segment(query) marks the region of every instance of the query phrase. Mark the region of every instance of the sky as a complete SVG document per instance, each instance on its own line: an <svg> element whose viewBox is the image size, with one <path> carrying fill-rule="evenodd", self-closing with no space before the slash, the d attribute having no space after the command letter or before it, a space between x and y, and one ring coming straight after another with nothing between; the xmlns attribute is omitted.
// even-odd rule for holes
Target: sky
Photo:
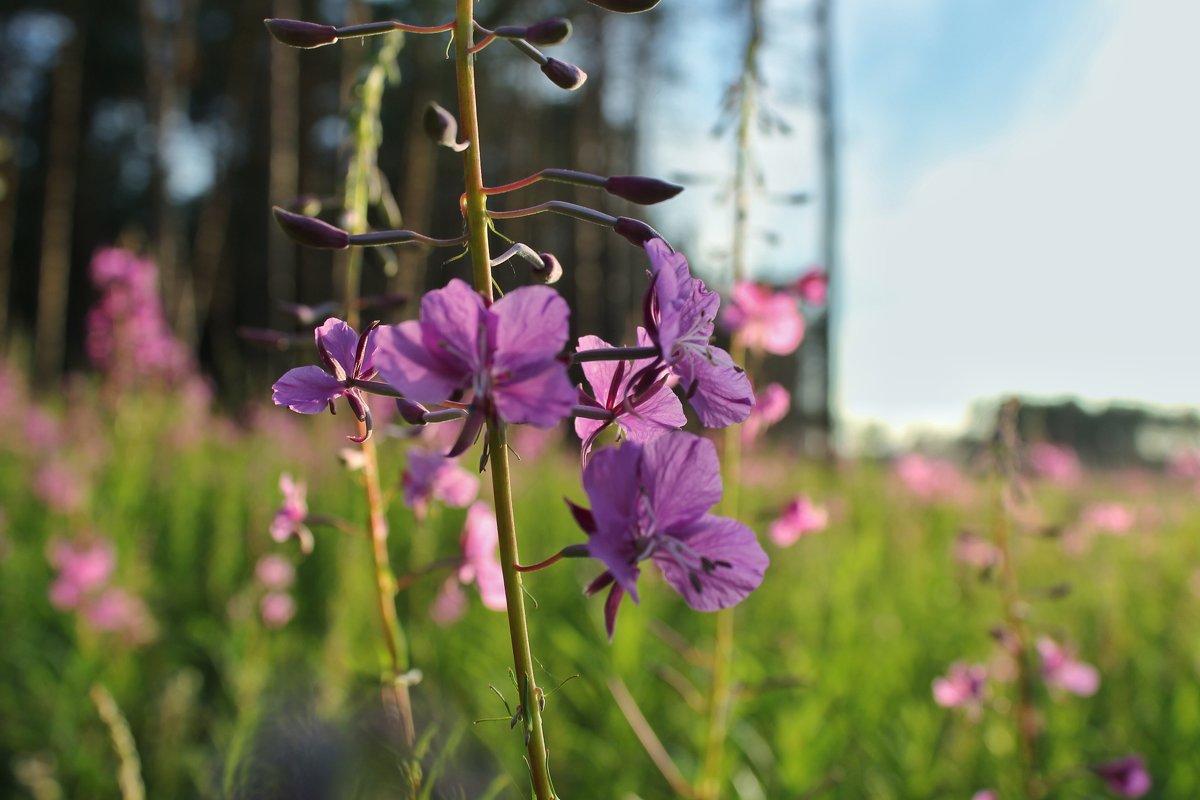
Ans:
<svg viewBox="0 0 1200 800"><path fill-rule="evenodd" d="M1177 0L841 0L836 21L844 203L838 337L839 407L851 425L880 420L897 431L919 427L951 428L964 422L971 402L1007 394L1148 402L1169 406L1200 405L1200 90L1200 51L1192 41L1200 25L1200 2ZM760 144L767 194L816 187L815 145L799 3L769 0L768 102L794 124L794 136ZM815 208L772 207L763 194L755 210L761 227L778 232L778 242L758 241L751 257L763 277L790 278L815 261ZM721 176L701 186L685 210L696 264L719 282L728 239L728 209L718 203ZM725 142L701 136L657 155L682 174L719 160ZM713 89L697 79L676 100L676 109L716 108ZM708 52L719 52L728 27L700 33ZM712 59L706 73L733 75L732 53ZM679 138L682 123L666 123Z"/></svg>

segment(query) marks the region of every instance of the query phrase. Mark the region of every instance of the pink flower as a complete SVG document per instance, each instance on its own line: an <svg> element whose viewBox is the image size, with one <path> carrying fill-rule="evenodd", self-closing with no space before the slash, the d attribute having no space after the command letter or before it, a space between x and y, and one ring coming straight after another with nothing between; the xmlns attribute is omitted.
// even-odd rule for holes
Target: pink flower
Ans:
<svg viewBox="0 0 1200 800"><path fill-rule="evenodd" d="M769 428L783 419L789 410L791 397L788 391L779 383L771 383L755 396L755 403L740 432L743 444L749 444Z"/></svg>
<svg viewBox="0 0 1200 800"><path fill-rule="evenodd" d="M469 508L461 540L462 561L457 573L458 580L463 584L475 583L485 607L494 611L503 611L507 608L502 569L496 554L499 546L497 520L485 503L475 503Z"/></svg>
<svg viewBox="0 0 1200 800"><path fill-rule="evenodd" d="M1066 446L1042 442L1030 445L1028 452L1028 463L1034 474L1051 482L1071 486L1080 480L1082 472L1078 457L1074 450Z"/></svg>
<svg viewBox="0 0 1200 800"><path fill-rule="evenodd" d="M60 463L50 463L38 470L34 480L34 491L48 507L62 513L69 513L80 510L87 494L84 484L73 470Z"/></svg>
<svg viewBox="0 0 1200 800"><path fill-rule="evenodd" d="M1175 478L1192 480L1193 479L1200 479L1200 450L1182 450L1173 454L1168 461L1168 474Z"/></svg>
<svg viewBox="0 0 1200 800"><path fill-rule="evenodd" d="M114 587L105 590L97 597L83 607L82 611L84 620L96 630L120 634L129 642L135 644L143 644L151 640L155 634L155 627L153 619L141 598L123 589Z"/></svg>
<svg viewBox="0 0 1200 800"><path fill-rule="evenodd" d="M972 795L972 800L999 800L999 796L994 790L988 789L984 789L976 792Z"/></svg>
<svg viewBox="0 0 1200 800"><path fill-rule="evenodd" d="M779 518L772 522L769 531L770 538L780 547L792 546L802 535L822 530L828 525L828 512L825 508L813 504L807 496L799 495L788 504Z"/></svg>
<svg viewBox="0 0 1200 800"><path fill-rule="evenodd" d="M456 576L450 576L444 582L438 594L430 608L430 615L436 624L444 627L452 624L457 621L465 614L468 603L466 594Z"/></svg>
<svg viewBox="0 0 1200 800"><path fill-rule="evenodd" d="M788 355L799 347L805 333L805 323L792 296L783 292L777 292L768 286L751 282L740 282L734 285L731 305L727 307L723 320L728 329L739 334L747 348L777 355Z"/></svg>
<svg viewBox="0 0 1200 800"><path fill-rule="evenodd" d="M265 626L275 629L283 627L295 616L295 603L293 597L288 592L269 592L260 600L260 614Z"/></svg>
<svg viewBox="0 0 1200 800"><path fill-rule="evenodd" d="M313 534L305 524L307 516L306 489L304 481L294 481L287 472L280 475L279 487L283 495L283 503L277 511L270 527L271 536L276 542L283 543L293 536L299 539L302 552L307 553L312 551L314 544Z"/></svg>
<svg viewBox="0 0 1200 800"><path fill-rule="evenodd" d="M946 675L935 679L932 684L933 697L939 706L950 708L963 707L973 714L979 713L986 685L987 671L985 667L979 664L969 665L958 660L951 665Z"/></svg>
<svg viewBox="0 0 1200 800"><path fill-rule="evenodd" d="M1136 521L1134 512L1128 506L1114 502L1092 503L1084 508L1080 516L1080 522L1086 527L1092 530L1114 534L1124 534L1131 530Z"/></svg>
<svg viewBox="0 0 1200 800"><path fill-rule="evenodd" d="M1048 685L1079 696L1092 696L1098 689L1100 681L1098 672L1093 666L1075 659L1072 651L1061 646L1048 637L1040 637L1037 642L1037 649L1041 659L1043 678Z"/></svg>
<svg viewBox="0 0 1200 800"><path fill-rule="evenodd" d="M411 447L408 451L408 462L402 478L405 502L412 508L418 519L424 519L430 500L437 500L449 506L461 508L469 505L477 496L479 489L479 479L458 465L455 460L447 458L439 453L431 452Z"/></svg>
<svg viewBox="0 0 1200 800"><path fill-rule="evenodd" d="M106 585L116 566L116 553L111 541L98 539L89 543L77 543L57 542L52 545L49 561L60 572L49 590L51 603L58 609L71 609L79 607L88 595L93 594Z"/></svg>
<svg viewBox="0 0 1200 800"><path fill-rule="evenodd" d="M1152 788L1152 780L1143 760L1139 755L1132 755L1091 767L1092 771L1104 781L1110 791L1122 797L1136 798L1145 795Z"/></svg>
<svg viewBox="0 0 1200 800"><path fill-rule="evenodd" d="M812 306L824 306L827 300L828 276L824 270L818 267L810 270L795 281L790 287L792 291L796 293L805 304Z"/></svg>
<svg viewBox="0 0 1200 800"><path fill-rule="evenodd" d="M272 554L264 556L258 560L255 570L256 579L268 590L283 590L288 588L293 584L295 577L295 569L291 562L279 555Z"/></svg>
<svg viewBox="0 0 1200 800"><path fill-rule="evenodd" d="M894 473L907 490L921 500L928 501L943 499L952 499L966 493L966 485L957 467L949 461L930 458L914 452L900 457L895 462L893 468Z"/></svg>
<svg viewBox="0 0 1200 800"><path fill-rule="evenodd" d="M973 533L963 532L956 537L953 547L953 558L958 563L981 570L988 569L997 563L1000 557L998 549L988 540Z"/></svg>

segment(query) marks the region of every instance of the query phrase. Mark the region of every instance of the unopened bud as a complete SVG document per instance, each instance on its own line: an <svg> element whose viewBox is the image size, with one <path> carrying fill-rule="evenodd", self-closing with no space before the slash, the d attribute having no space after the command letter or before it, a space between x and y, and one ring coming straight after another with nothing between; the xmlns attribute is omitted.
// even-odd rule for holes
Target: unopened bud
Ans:
<svg viewBox="0 0 1200 800"><path fill-rule="evenodd" d="M563 275L563 268L560 261L553 254L546 252L538 254L541 260L541 267L534 266L531 271L535 279L544 284L553 284L559 281Z"/></svg>
<svg viewBox="0 0 1200 800"><path fill-rule="evenodd" d="M637 13L646 11L652 9L658 4L659 0L587 0L591 3L607 10L619 13Z"/></svg>
<svg viewBox="0 0 1200 800"><path fill-rule="evenodd" d="M271 35L278 41L288 46L309 49L335 43L337 39L337 29L333 26L292 19L265 19L264 23Z"/></svg>
<svg viewBox="0 0 1200 800"><path fill-rule="evenodd" d="M396 406L401 417L406 422L412 425L422 425L426 424L425 417L427 410L424 406L414 401L404 398L396 398Z"/></svg>
<svg viewBox="0 0 1200 800"><path fill-rule="evenodd" d="M316 218L294 213L275 206L273 212L276 221L289 237L300 244L310 247L324 249L346 249L349 244L349 234L344 230Z"/></svg>
<svg viewBox="0 0 1200 800"><path fill-rule="evenodd" d="M546 62L541 65L541 71L554 83L561 88L568 90L578 89L587 79L586 73L577 66L552 58L547 58Z"/></svg>
<svg viewBox="0 0 1200 800"><path fill-rule="evenodd" d="M658 203L673 198L683 190L682 186L657 179L638 176L614 176L607 179L604 184L604 189L611 194L634 203L645 205Z"/></svg>
<svg viewBox="0 0 1200 800"><path fill-rule="evenodd" d="M537 22L525 29L522 38L531 44L548 46L559 44L566 41L572 33L572 26L568 18L556 17Z"/></svg>
<svg viewBox="0 0 1200 800"><path fill-rule="evenodd" d="M631 243L642 248L650 240L661 237L652 227L642 221L626 217L619 217L613 226L613 230L625 238Z"/></svg>
<svg viewBox="0 0 1200 800"><path fill-rule="evenodd" d="M461 143L457 142L458 130L458 123L452 113L432 100L426 107L423 117L423 126L426 133L436 145L446 147L456 152L460 152L468 147L469 143Z"/></svg>

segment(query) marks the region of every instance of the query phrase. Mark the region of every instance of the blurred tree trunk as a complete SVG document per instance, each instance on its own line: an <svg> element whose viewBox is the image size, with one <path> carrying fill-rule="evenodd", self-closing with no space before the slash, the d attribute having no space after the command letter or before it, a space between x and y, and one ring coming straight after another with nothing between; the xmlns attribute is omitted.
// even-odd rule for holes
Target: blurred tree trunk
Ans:
<svg viewBox="0 0 1200 800"><path fill-rule="evenodd" d="M0 119L0 348L6 347L8 342L8 312L10 301L11 274L20 174L18 159L19 135L21 120Z"/></svg>
<svg viewBox="0 0 1200 800"><path fill-rule="evenodd" d="M285 205L300 194L299 155L300 121L300 50L272 42L270 49L270 146L268 192L271 203ZM268 273L267 280L270 321L273 326L280 324L279 302L297 300L296 259L296 246L277 226L272 224L268 236ZM302 17L299 0L273 0L272 17L294 19Z"/></svg>
<svg viewBox="0 0 1200 800"><path fill-rule="evenodd" d="M604 25L598 9L588 6L578 9L577 39L586 36L586 51L595 55L599 66L589 77L586 91L580 96L571 116L573 152L567 154L571 168L605 176L610 169L606 141L609 130L605 123L602 106L605 85L603 63ZM596 225L576 223L572 225L575 275L573 301L577 330L605 334L605 317L606 279L604 267L601 261L609 231ZM594 206L605 196L592 187L574 187L573 202L586 207Z"/></svg>
<svg viewBox="0 0 1200 800"><path fill-rule="evenodd" d="M39 271L34 365L37 375L45 377L57 376L63 370L66 349L67 317L73 235L74 204L76 194L81 122L84 30L77 24L71 40L65 47L55 71L52 85L46 180L42 221L42 238Z"/></svg>

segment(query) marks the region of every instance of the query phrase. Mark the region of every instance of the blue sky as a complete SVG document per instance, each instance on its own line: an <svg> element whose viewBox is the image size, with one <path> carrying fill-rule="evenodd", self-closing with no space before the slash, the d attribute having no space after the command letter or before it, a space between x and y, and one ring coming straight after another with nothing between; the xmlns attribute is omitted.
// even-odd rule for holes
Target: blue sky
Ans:
<svg viewBox="0 0 1200 800"><path fill-rule="evenodd" d="M1200 51L1192 41L1200 25L1200 3L1184 0L841 0L838 21L845 195L840 338L840 406L851 422L882 421L897 429L959 425L972 401L1008 393L1147 401L1167 405L1200 404L1200 116ZM793 138L762 144L768 191L789 191L815 185L813 130L804 67L807 48L796 3L776 0L766 58L772 101L797 127ZM682 171L719 161L725 144L684 133L711 125L719 92L699 79L733 67L718 54L664 113L671 143L656 158ZM813 209L773 209L760 203L760 225L783 234L777 245L757 244L752 259L765 275L793 276L814 260ZM728 211L701 187L680 211L694 263L719 280L728 236ZM715 24L699 37L717 43L731 28Z"/></svg>

